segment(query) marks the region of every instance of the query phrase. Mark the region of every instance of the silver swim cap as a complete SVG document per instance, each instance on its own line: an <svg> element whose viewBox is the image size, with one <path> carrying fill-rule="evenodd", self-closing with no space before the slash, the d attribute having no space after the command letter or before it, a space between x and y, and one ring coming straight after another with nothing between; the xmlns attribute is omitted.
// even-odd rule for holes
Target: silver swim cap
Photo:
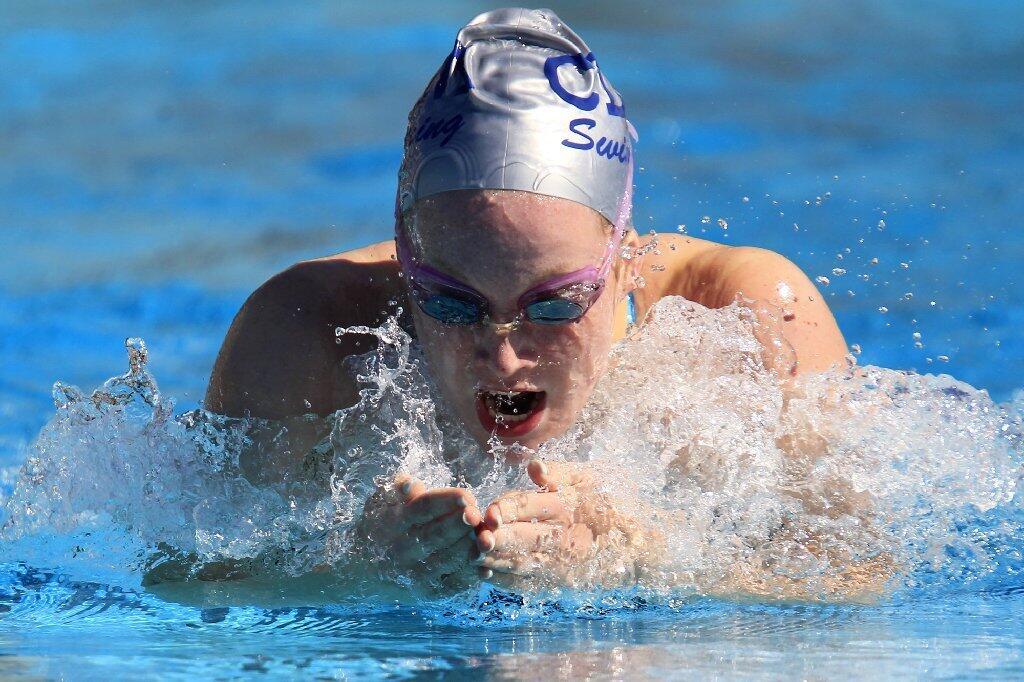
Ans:
<svg viewBox="0 0 1024 682"><path fill-rule="evenodd" d="M602 73L592 52L578 35L548 9L503 8L481 14L459 31L454 47L410 113L399 183L396 211L408 210L417 199L455 189L516 189L568 199L595 209L622 231L629 221L632 199L633 144L637 134L626 118L622 99Z"/></svg>

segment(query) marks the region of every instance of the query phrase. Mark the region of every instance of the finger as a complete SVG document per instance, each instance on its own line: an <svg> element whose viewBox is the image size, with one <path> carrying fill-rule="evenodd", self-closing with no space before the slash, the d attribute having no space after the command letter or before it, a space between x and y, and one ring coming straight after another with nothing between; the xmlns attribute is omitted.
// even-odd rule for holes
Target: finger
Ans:
<svg viewBox="0 0 1024 682"><path fill-rule="evenodd" d="M494 556L525 555L529 553L549 551L560 546L564 533L564 526L558 524L525 522L506 525L499 529L495 534L495 544L489 555Z"/></svg>
<svg viewBox="0 0 1024 682"><path fill-rule="evenodd" d="M487 553L494 549L496 540L494 532L486 527L477 531L477 538L476 542L477 548L480 553Z"/></svg>
<svg viewBox="0 0 1024 682"><path fill-rule="evenodd" d="M536 556L522 557L502 557L486 556L477 563L482 568L492 571L495 578L502 574L526 577L538 575L543 567L543 562Z"/></svg>
<svg viewBox="0 0 1024 682"><path fill-rule="evenodd" d="M393 484L395 489L402 495L402 501L406 502L423 494L426 490L425 484L421 481L405 473L397 475Z"/></svg>
<svg viewBox="0 0 1024 682"><path fill-rule="evenodd" d="M462 521L468 526L472 527L475 532L483 521L483 515L477 506L471 506L464 512Z"/></svg>
<svg viewBox="0 0 1024 682"><path fill-rule="evenodd" d="M418 537L423 544L431 548L431 551L438 548L446 548L464 539L476 540L475 526L480 515L479 511L474 508L470 508L462 512L456 511L421 525L413 526L410 532Z"/></svg>
<svg viewBox="0 0 1024 682"><path fill-rule="evenodd" d="M547 462L537 459L529 461L527 469L532 481L537 485L551 492L555 492L565 487L593 487L594 483L592 475L578 464L573 464L554 462Z"/></svg>
<svg viewBox="0 0 1024 682"><path fill-rule="evenodd" d="M459 488L440 488L428 490L406 502L406 519L412 524L422 524L457 510L464 511L476 504L474 496L468 490Z"/></svg>
<svg viewBox="0 0 1024 682"><path fill-rule="evenodd" d="M484 513L483 521L486 528L496 531L503 525L525 520L549 521L553 520L568 521L570 517L569 513L559 496L551 492L534 492L518 491L507 494L496 500L488 506Z"/></svg>

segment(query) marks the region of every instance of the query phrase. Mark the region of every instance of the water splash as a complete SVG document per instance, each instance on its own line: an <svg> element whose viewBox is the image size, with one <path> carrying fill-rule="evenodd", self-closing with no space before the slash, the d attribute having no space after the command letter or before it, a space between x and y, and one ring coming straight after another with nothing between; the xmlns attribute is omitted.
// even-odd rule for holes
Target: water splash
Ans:
<svg viewBox="0 0 1024 682"><path fill-rule="evenodd" d="M864 366L784 384L763 366L754 313L739 305L713 311L676 297L660 301L643 329L614 348L609 368L571 432L541 447L542 457L578 463L593 472L601 496L660 539L623 582L638 578L646 598L728 593L738 587L784 597L797 582L805 587L799 596L830 598L853 564L881 570L899 592L1019 587L1024 516L1021 509L1021 405L992 403L987 394L953 379ZM305 575L346 562L363 504L376 486L403 470L433 486L465 485L484 503L510 488L529 487L521 468L505 463L500 446L478 447L439 401L417 347L392 319L377 329L341 328L336 333L372 334L378 341L376 351L351 360L363 386L358 403L324 420L311 415L281 422L228 418L197 410L177 416L146 368L146 347L137 339L127 341L130 368L89 395L59 383L53 388L57 412L33 444L14 491L5 502L0 560L50 568L110 584L139 585L143 576L208 577L243 574ZM577 585L593 587L615 583L613 554L623 547L613 542L579 570ZM593 600L580 591L566 598L585 605ZM757 574L777 577L771 585L758 582ZM397 578L383 569L377 579Z"/></svg>

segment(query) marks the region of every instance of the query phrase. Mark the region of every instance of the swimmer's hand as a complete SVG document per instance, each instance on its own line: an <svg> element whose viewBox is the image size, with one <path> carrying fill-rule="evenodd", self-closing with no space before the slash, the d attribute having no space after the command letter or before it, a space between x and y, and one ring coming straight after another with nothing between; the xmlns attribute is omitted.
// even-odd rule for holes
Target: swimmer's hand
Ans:
<svg viewBox="0 0 1024 682"><path fill-rule="evenodd" d="M427 489L423 482L402 473L389 485L381 487L366 503L363 516L356 528L356 545L367 559L375 560L382 573L393 578L400 576L412 577L435 588L457 589L477 580L479 571L473 562L478 555L475 529L481 522L482 517L472 492L461 488L445 488Z"/></svg>
<svg viewBox="0 0 1024 682"><path fill-rule="evenodd" d="M528 464L528 473L540 491L511 491L490 504L484 512L483 525L478 534L478 546L483 555L476 563L485 569L484 577L506 586L520 588L535 585L583 587L595 585L620 586L638 581L642 562L651 547L657 544L652 533L643 531L635 520L615 509L610 498L598 491L593 475L581 465L534 460Z"/></svg>

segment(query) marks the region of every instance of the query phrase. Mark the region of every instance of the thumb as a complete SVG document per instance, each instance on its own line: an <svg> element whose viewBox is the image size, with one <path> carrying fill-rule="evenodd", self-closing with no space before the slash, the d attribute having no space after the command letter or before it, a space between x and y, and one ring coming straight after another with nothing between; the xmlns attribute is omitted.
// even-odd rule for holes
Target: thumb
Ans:
<svg viewBox="0 0 1024 682"><path fill-rule="evenodd" d="M529 462L527 469L531 479L535 484L552 492L556 492L567 487L593 487L593 478L581 465L557 462L548 462L538 459L534 459Z"/></svg>
<svg viewBox="0 0 1024 682"><path fill-rule="evenodd" d="M426 487L423 482L405 473L399 473L393 481L392 487L401 497L401 502L408 502L421 495L426 491Z"/></svg>

